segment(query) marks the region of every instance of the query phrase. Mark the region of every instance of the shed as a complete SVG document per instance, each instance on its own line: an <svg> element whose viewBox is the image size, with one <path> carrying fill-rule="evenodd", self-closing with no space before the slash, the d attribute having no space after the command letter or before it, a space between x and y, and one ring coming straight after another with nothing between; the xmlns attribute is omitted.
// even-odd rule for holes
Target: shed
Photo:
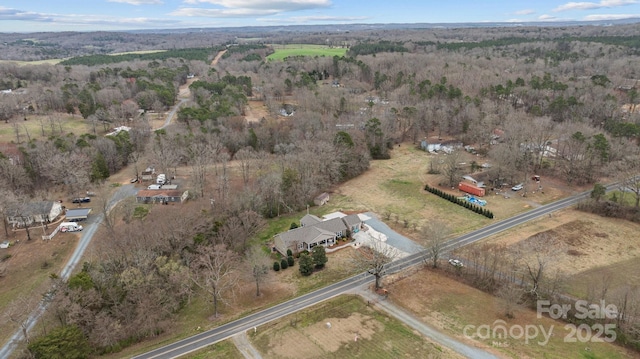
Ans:
<svg viewBox="0 0 640 359"><path fill-rule="evenodd" d="M322 205L326 204L329 200L330 197L328 193L326 192L325 192L315 197L314 202L314 204L319 206Z"/></svg>
<svg viewBox="0 0 640 359"><path fill-rule="evenodd" d="M66 212L65 217L67 221L80 221L85 220L89 217L88 216L92 210L91 208L77 208L73 209L67 209Z"/></svg>

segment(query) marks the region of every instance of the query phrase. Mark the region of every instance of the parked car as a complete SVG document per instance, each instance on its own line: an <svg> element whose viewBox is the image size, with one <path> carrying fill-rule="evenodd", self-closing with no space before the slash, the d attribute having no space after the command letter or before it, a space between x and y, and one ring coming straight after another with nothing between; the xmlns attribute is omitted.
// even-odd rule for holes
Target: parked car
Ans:
<svg viewBox="0 0 640 359"><path fill-rule="evenodd" d="M72 203L86 203L91 202L91 198L89 197L77 197L79 198L74 198L72 201Z"/></svg>
<svg viewBox="0 0 640 359"><path fill-rule="evenodd" d="M463 263L460 260L456 259L449 259L449 264L453 265L455 267L463 267Z"/></svg>
<svg viewBox="0 0 640 359"><path fill-rule="evenodd" d="M130 183L134 183L138 182L138 178L136 176L134 179L133 177L130 181Z"/></svg>
<svg viewBox="0 0 640 359"><path fill-rule="evenodd" d="M5 240L1 243L0 244L0 248L3 249L9 248L10 244L11 243L7 240Z"/></svg>
<svg viewBox="0 0 640 359"><path fill-rule="evenodd" d="M524 187L525 186L521 183L516 185L511 188L514 191L519 191L523 189Z"/></svg>

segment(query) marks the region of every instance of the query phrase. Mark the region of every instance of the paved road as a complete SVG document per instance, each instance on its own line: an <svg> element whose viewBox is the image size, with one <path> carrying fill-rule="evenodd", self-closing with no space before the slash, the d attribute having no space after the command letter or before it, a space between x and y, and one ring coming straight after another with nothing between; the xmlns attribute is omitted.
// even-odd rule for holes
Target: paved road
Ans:
<svg viewBox="0 0 640 359"><path fill-rule="evenodd" d="M90 243L95 233L104 219L104 214L101 213L88 219L85 225L78 244L74 252L61 272L60 276L63 280L67 280L81 259L86 249ZM0 358L8 358L10 354L14 351L16 347L24 338L23 332L19 328L10 339L0 350ZM120 187L111 198L108 203L109 210L114 207L116 203L125 198L134 195L137 191L133 185L129 184ZM40 317L45 311L49 304L48 300L44 299L39 304L35 311L27 318L26 323L27 331L31 331L36 324Z"/></svg>
<svg viewBox="0 0 640 359"><path fill-rule="evenodd" d="M218 327L135 357L137 359L161 359L176 358L226 339L236 334L261 325L349 291L353 291L360 285L373 283L373 277L365 272L300 297L299 297ZM588 197L590 192L588 191L531 210L453 239L444 244L444 250L452 250L475 242L539 217L547 215L555 211L571 206ZM421 264L429 254L427 250L407 256L387 265L387 274L398 272L410 267ZM618 184L613 184L606 187L610 190Z"/></svg>
<svg viewBox="0 0 640 359"><path fill-rule="evenodd" d="M184 103L189 100L187 99L180 99L178 103L173 107L167 116L164 123L164 124L159 128L162 129L168 126L171 122L177 111L180 107Z"/></svg>

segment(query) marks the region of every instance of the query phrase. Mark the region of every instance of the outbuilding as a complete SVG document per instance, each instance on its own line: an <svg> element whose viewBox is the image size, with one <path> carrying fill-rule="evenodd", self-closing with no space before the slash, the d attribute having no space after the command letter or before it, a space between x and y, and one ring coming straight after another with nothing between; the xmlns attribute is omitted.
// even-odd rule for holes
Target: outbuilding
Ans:
<svg viewBox="0 0 640 359"><path fill-rule="evenodd" d="M89 214L93 210L90 208L77 208L73 209L67 209L65 215L66 221L73 222L82 221L87 219Z"/></svg>

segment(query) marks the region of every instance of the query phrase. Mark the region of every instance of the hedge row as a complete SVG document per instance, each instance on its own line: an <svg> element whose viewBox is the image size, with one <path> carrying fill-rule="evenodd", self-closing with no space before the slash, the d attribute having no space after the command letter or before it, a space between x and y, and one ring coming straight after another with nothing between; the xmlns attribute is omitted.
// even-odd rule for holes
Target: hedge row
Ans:
<svg viewBox="0 0 640 359"><path fill-rule="evenodd" d="M447 200L453 203L457 204L475 212L484 216L488 218L493 219L494 217L493 213L485 208L480 207L465 200L443 191L439 189L434 187L430 187L429 185L425 185L425 190Z"/></svg>

